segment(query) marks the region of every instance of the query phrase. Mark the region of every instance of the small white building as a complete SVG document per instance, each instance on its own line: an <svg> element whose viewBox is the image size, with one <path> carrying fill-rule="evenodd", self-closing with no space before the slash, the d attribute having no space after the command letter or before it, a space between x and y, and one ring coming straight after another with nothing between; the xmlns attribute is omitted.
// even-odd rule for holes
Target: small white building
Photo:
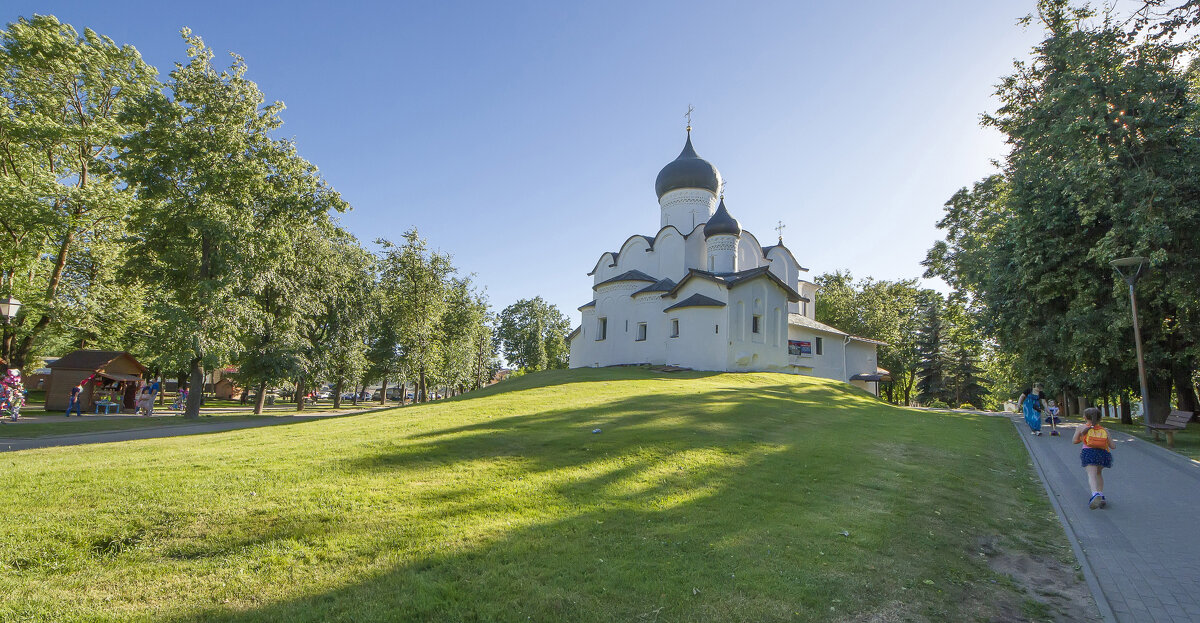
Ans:
<svg viewBox="0 0 1200 623"><path fill-rule="evenodd" d="M625 364L657 364L716 371L770 371L812 375L849 382L873 392L883 371L878 368L876 349L882 342L854 336L815 321L816 285L800 277L806 271L780 239L778 244L763 247L754 235L742 229L725 206L719 170L697 155L690 140L690 126L683 152L660 171L655 184L660 208L660 228L654 236L633 235L615 252L604 252L592 269L594 300L580 307L583 323L570 334L570 367L596 367Z"/></svg>

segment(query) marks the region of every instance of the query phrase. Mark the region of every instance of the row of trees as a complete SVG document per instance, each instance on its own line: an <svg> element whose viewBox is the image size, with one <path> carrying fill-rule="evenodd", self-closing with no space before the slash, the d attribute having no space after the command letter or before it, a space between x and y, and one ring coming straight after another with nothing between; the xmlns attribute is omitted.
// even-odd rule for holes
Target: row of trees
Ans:
<svg viewBox="0 0 1200 623"><path fill-rule="evenodd" d="M1150 258L1150 270L1137 286L1153 419L1162 420L1173 401L1182 409L1196 411L1196 373L1200 355L1200 173L1200 70L1193 58L1195 46L1174 36L1179 28L1195 22L1198 5L1193 1L1155 17L1163 2L1151 2L1132 20L1119 20L1058 0L1043 0L1032 17L1047 33L1029 61L1016 64L1014 73L1002 79L997 92L1002 106L983 123L1004 133L1011 148L997 173L957 192L948 202L940 225L947 237L928 252L927 275L941 277L979 311L984 330L1002 352L1011 354L1007 365L1012 377L1044 380L1049 391L1098 399L1135 393L1138 385L1127 287L1108 262L1134 254Z"/></svg>
<svg viewBox="0 0 1200 623"><path fill-rule="evenodd" d="M157 372L188 377L193 388L202 384L206 370L233 364L243 384L258 387L258 411L268 386L295 382L297 396L321 381L336 383L339 401L344 383L411 382L422 401L434 385L462 392L490 380L496 366L495 320L483 293L456 271L449 256L431 251L414 229L398 244L379 239L381 254L368 252L331 217L349 207L289 140L275 138L283 104L269 103L246 75L246 63L235 54L228 68L215 67L213 51L184 28L187 56L162 82L132 46L120 46L88 29L82 35L48 15L13 22L0 35L0 102L0 205L6 206L0 225L0 290L25 302L20 314L4 330L0 356L12 366L25 367L38 353L59 353L78 345L134 351ZM192 392L186 415L197 416L201 392Z"/></svg>
<svg viewBox="0 0 1200 623"><path fill-rule="evenodd" d="M820 299L816 309L817 320L853 334L887 342L878 349L878 365L890 372L893 383L882 385L884 395L890 402L906 405L912 403L997 408L1010 390L986 369L998 357L977 322L977 310L971 309L960 296L946 297L934 290L920 287L915 280L882 281L869 278L856 281L848 271L821 274L815 280L820 289Z"/></svg>

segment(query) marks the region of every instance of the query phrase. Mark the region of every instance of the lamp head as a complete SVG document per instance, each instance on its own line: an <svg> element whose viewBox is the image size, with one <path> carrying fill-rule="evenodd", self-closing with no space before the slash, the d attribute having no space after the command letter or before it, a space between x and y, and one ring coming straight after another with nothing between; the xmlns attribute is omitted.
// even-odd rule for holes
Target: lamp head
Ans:
<svg viewBox="0 0 1200 623"><path fill-rule="evenodd" d="M1142 275L1148 266L1149 259L1141 256L1132 256L1111 261L1110 265L1132 286Z"/></svg>
<svg viewBox="0 0 1200 623"><path fill-rule="evenodd" d="M22 304L22 303L10 295L0 299L0 316L5 324L9 323L17 314Z"/></svg>

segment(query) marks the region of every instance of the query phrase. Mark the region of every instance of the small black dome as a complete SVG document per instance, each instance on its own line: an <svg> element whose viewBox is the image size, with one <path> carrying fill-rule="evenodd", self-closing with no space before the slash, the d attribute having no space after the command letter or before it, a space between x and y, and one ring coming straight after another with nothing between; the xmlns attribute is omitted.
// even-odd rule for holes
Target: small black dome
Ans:
<svg viewBox="0 0 1200 623"><path fill-rule="evenodd" d="M705 223L704 232L705 239L718 234L731 234L735 236L739 236L741 232L741 227L737 220L731 217L725 206L722 198L716 211L712 217Z"/></svg>
<svg viewBox="0 0 1200 623"><path fill-rule="evenodd" d="M684 188L697 188L706 189L715 194L720 191L721 177L715 166L697 155L691 143L689 130L687 141L680 155L661 170L656 179L655 190L659 198L673 190Z"/></svg>

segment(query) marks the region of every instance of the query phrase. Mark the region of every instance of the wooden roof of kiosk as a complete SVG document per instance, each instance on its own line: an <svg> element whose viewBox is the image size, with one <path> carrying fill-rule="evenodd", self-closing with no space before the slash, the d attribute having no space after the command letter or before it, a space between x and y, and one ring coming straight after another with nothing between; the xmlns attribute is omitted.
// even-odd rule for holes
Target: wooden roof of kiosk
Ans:
<svg viewBox="0 0 1200 623"><path fill-rule="evenodd" d="M143 379L148 369L126 351L76 350L49 364L51 374L46 387L46 410L51 411L66 409L71 390L78 384L94 374L98 377L112 381L128 382L131 389L122 396L123 407L134 408L136 399L136 383ZM82 407L85 412L93 408L95 400L102 396L93 394L97 385L94 381L85 386L81 397Z"/></svg>

